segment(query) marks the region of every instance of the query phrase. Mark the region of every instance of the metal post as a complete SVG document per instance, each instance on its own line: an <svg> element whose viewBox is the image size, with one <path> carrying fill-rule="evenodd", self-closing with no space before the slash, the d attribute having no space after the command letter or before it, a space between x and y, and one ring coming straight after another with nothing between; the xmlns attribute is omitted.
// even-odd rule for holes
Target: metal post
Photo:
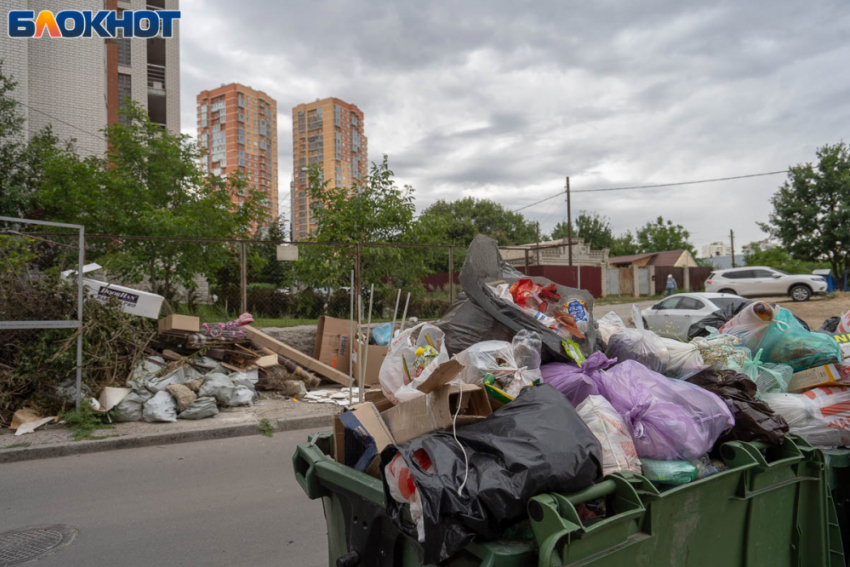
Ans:
<svg viewBox="0 0 850 567"><path fill-rule="evenodd" d="M732 268L736 267L735 259L734 242L734 232L731 228L730 230L731 252Z"/></svg>
<svg viewBox="0 0 850 567"><path fill-rule="evenodd" d="M77 342L76 379L76 393L75 398L76 406L76 410L80 411L81 399L82 373L83 339L83 315L84 303L83 294L84 290L82 269L85 261L85 230L82 226L79 231L78 274L77 272L78 286L78 295L77 299L78 307L78 325L79 323Z"/></svg>
<svg viewBox="0 0 850 567"><path fill-rule="evenodd" d="M363 372L360 374L358 383L359 397L359 402L362 403L365 401L364 384L365 386L365 373L368 368L368 363L369 341L371 334L371 321L373 304L374 290L374 284L371 284L369 308L365 346L365 351L363 354Z"/></svg>
<svg viewBox="0 0 850 567"><path fill-rule="evenodd" d="M572 239L571 214L570 189L570 179L568 175L566 178L566 187L565 194L566 192L567 215L567 227L568 249L568 258L569 266L573 266Z"/></svg>
<svg viewBox="0 0 850 567"><path fill-rule="evenodd" d="M350 331L348 344L349 364L349 375L350 379L349 388L349 407L353 402L353 397L354 375L353 366L354 362L353 345L353 341L355 340L354 323L354 269L351 273L350 300Z"/></svg>
<svg viewBox="0 0 850 567"><path fill-rule="evenodd" d="M540 264L540 258L539 247L540 243L539 242L540 238L539 231L539 222L536 222L536 264L539 268Z"/></svg>
<svg viewBox="0 0 850 567"><path fill-rule="evenodd" d="M357 297L360 297L361 287L361 251L360 242L355 245L355 281L354 285L356 290ZM358 334L360 330L359 327L360 321L358 321Z"/></svg>
<svg viewBox="0 0 850 567"><path fill-rule="evenodd" d="M390 342L394 339L395 327L400 299L402 291L400 287L397 294L397 298L393 314Z"/></svg>
<svg viewBox="0 0 850 567"><path fill-rule="evenodd" d="M400 333L404 331L405 323L406 318L409 304L410 296L410 292L408 292L401 322L400 325Z"/></svg>
<svg viewBox="0 0 850 567"><path fill-rule="evenodd" d="M529 250L526 248L524 252L525 254L525 275L529 277Z"/></svg>
<svg viewBox="0 0 850 567"><path fill-rule="evenodd" d="M451 305L453 302L453 272L454 274L453 267L453 247L449 246L449 285L450 297L449 304Z"/></svg>
<svg viewBox="0 0 850 567"><path fill-rule="evenodd" d="M246 243L242 240L240 248L240 313L245 313L248 311L247 306L247 251Z"/></svg>

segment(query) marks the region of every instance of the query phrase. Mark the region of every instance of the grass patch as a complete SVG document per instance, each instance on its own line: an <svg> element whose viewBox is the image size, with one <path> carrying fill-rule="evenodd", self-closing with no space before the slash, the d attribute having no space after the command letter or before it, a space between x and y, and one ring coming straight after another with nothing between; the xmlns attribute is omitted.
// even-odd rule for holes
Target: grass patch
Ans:
<svg viewBox="0 0 850 567"><path fill-rule="evenodd" d="M26 448L30 447L32 443L28 442L19 442L5 447L5 449Z"/></svg>
<svg viewBox="0 0 850 567"><path fill-rule="evenodd" d="M89 399L85 399L81 402L79 411L72 411L61 414L62 419L64 419L67 427L73 430L73 438L75 441L86 440L99 440L111 437L116 437L119 435L106 435L100 436L92 434L97 430L110 429L114 429L114 426L104 423L105 415L95 412L91 409Z"/></svg>
<svg viewBox="0 0 850 567"><path fill-rule="evenodd" d="M268 419L264 418L259 421L259 428L262 434L267 437L273 437L274 427Z"/></svg>

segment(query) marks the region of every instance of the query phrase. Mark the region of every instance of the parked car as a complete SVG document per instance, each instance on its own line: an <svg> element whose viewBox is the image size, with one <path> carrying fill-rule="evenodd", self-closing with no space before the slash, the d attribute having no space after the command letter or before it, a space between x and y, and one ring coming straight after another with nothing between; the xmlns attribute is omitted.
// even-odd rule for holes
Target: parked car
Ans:
<svg viewBox="0 0 850 567"><path fill-rule="evenodd" d="M668 336L687 340L689 326L730 304L751 303L751 300L736 295L721 293L679 293L671 296L642 311L644 326L662 336Z"/></svg>
<svg viewBox="0 0 850 567"><path fill-rule="evenodd" d="M827 282L822 276L814 275L790 275L780 270L768 267L758 266L718 270L711 273L705 283L706 292L716 292L733 294L748 297L779 295L788 295L795 301L806 301L814 294L827 292Z"/></svg>

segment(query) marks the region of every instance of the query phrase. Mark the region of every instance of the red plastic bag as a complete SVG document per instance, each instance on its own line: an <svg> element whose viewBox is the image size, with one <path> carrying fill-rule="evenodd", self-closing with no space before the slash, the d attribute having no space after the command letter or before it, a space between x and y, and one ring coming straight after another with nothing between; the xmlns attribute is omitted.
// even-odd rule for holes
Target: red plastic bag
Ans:
<svg viewBox="0 0 850 567"><path fill-rule="evenodd" d="M515 302L519 307L537 310L542 312L546 311L547 304L552 303L557 303L561 298L557 292L557 288L555 284L551 283L545 287L535 283L529 279L520 279L513 284L510 288L510 292Z"/></svg>

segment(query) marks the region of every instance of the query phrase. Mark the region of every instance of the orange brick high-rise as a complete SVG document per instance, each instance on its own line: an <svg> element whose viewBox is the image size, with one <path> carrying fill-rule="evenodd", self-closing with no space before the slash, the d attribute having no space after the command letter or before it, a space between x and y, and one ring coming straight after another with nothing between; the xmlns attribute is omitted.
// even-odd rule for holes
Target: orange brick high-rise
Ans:
<svg viewBox="0 0 850 567"><path fill-rule="evenodd" d="M277 107L276 101L265 93L237 83L232 83L213 90L202 91L197 97L198 141L206 153L206 165L211 172L225 176L236 171L243 171L250 187L263 193L266 210L270 220L278 217ZM241 203L246 195L231 195L233 203Z"/></svg>
<svg viewBox="0 0 850 567"><path fill-rule="evenodd" d="M291 215L293 240L301 240L317 227L311 215L311 200L307 192L308 180L308 167L314 163L321 164L324 181L330 181L330 186L349 187L358 186L368 173L368 154L367 139L364 133L364 114L358 107L335 98L329 98L299 105L292 109L293 133L293 177L291 187Z"/></svg>

